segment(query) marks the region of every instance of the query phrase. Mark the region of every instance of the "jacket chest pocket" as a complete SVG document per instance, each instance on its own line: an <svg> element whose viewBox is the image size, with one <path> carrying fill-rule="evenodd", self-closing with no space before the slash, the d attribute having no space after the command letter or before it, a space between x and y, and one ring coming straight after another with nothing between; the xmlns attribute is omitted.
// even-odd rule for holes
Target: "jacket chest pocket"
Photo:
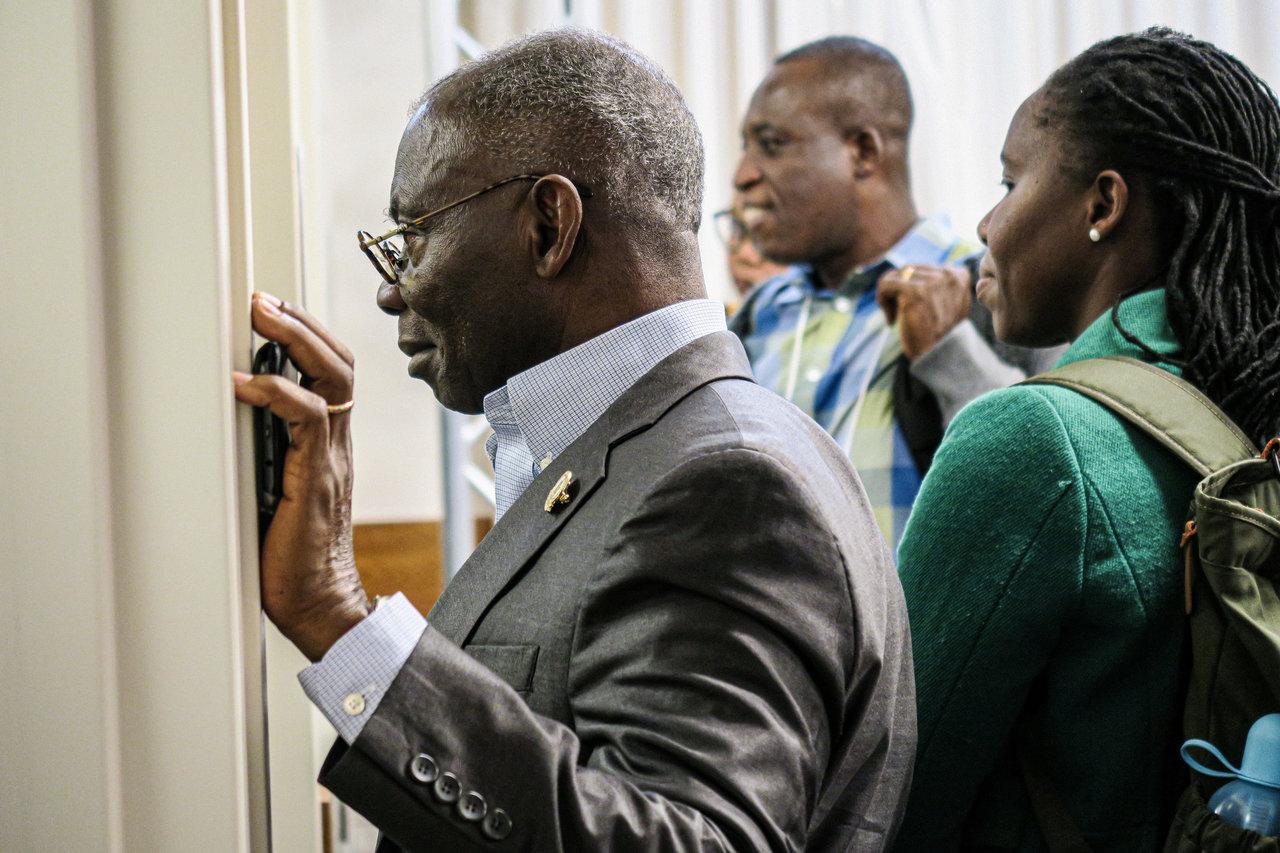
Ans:
<svg viewBox="0 0 1280 853"><path fill-rule="evenodd" d="M527 694L531 691L539 649L538 645L510 644L477 644L464 647L464 651L504 680L518 693Z"/></svg>

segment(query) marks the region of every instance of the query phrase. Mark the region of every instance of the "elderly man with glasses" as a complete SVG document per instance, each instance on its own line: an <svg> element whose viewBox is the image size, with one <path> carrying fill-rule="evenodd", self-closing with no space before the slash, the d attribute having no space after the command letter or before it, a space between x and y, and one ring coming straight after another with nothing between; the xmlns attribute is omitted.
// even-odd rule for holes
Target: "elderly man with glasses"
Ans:
<svg viewBox="0 0 1280 853"><path fill-rule="evenodd" d="M358 238L383 278L376 301L397 320L399 346L446 407L487 415L500 518L424 621L400 595L369 607L355 571L350 534L352 362L348 351L304 311L262 294L255 299L254 328L285 345L307 381L236 375L238 399L271 409L293 423L284 496L263 546L264 611L314 663L300 675L304 689L340 732L320 780L384 831L384 849L657 850L872 850L887 847L898 823L913 761L915 734L910 645L901 589L856 477L839 448L808 417L752 381L743 348L725 326L722 307L704 297L697 246L702 187L701 137L676 87L648 61L620 42L582 31L560 31L528 37L465 66L429 90L401 139L391 193L392 233Z"/></svg>

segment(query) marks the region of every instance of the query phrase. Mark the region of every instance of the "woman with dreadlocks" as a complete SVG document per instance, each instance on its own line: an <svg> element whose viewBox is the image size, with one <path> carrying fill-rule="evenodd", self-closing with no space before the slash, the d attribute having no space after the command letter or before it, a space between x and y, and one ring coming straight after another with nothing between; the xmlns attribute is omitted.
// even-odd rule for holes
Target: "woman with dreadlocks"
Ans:
<svg viewBox="0 0 1280 853"><path fill-rule="evenodd" d="M1184 622L1177 545L1197 475L1173 454L1090 399L1066 388L1025 384L981 397L954 420L928 474L900 547L900 565L913 632L919 711L919 756L899 849L1045 849L1028 792L1027 749L1035 752L1034 766L1093 850L1158 850L1185 774L1178 762ZM1256 441L1280 430L1280 106L1271 90L1238 60L1213 46L1162 28L1098 43L1061 68L1023 103L1012 120L1001 156L1007 193L978 226L986 246L977 296L991 308L1000 338L1030 347L1072 342L1062 363L1115 354L1140 359L1191 381Z"/></svg>

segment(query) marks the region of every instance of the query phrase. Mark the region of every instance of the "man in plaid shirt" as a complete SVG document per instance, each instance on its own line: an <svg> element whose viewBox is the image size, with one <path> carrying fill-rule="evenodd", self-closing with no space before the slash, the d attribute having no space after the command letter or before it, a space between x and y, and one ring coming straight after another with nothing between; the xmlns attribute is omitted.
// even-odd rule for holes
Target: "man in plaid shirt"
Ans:
<svg viewBox="0 0 1280 853"><path fill-rule="evenodd" d="M890 52L860 38L832 37L805 45L779 58L754 95L743 123L743 153L735 175L735 189L743 195L742 216L751 238L768 259L797 266L755 288L729 326L741 337L759 382L794 402L823 426L852 457L886 540L896 549L922 479L951 417L972 398L1052 366L1058 351L1027 350L995 343L989 315L972 296L971 264L981 247L954 234L943 218L919 218L912 198L906 154L913 106L905 73Z"/></svg>

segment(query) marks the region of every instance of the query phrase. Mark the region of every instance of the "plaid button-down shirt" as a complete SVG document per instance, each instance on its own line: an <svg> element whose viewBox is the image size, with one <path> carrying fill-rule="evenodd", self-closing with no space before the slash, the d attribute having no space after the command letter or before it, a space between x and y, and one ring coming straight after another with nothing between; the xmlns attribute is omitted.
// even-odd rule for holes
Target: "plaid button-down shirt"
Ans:
<svg viewBox="0 0 1280 853"><path fill-rule="evenodd" d="M956 236L943 218L922 219L881 260L854 272L835 290L819 288L810 266L799 266L763 283L752 292L729 324L742 340L758 383L790 399L832 435L850 457L861 478L880 527L891 547L896 550L922 479L894 413L892 393L895 369L902 352L896 327L889 327L875 300L875 286L884 271L909 265L951 265L975 253L979 247Z"/></svg>

